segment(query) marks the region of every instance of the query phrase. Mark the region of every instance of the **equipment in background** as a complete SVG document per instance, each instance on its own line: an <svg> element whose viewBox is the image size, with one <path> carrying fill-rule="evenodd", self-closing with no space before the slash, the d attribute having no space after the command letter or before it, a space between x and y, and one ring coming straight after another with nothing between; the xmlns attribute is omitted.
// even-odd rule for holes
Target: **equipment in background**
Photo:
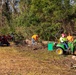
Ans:
<svg viewBox="0 0 76 75"><path fill-rule="evenodd" d="M10 42L9 44L8 39L5 35L1 36L0 37L0 46L1 46L5 45L10 46Z"/></svg>

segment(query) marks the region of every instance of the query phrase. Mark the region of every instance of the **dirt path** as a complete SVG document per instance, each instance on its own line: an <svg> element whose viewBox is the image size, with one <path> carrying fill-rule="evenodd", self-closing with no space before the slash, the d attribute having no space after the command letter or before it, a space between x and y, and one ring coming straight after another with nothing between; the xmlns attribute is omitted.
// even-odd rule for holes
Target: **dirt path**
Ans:
<svg viewBox="0 0 76 75"><path fill-rule="evenodd" d="M32 57L22 55L22 52L18 52L15 47L0 47L0 75L76 75L76 69L70 69L70 66L69 68L71 61L72 60L68 57L67 57L60 61L60 59L54 59L56 58L52 59L45 60L41 60L39 59L38 61L38 58L36 59Z"/></svg>

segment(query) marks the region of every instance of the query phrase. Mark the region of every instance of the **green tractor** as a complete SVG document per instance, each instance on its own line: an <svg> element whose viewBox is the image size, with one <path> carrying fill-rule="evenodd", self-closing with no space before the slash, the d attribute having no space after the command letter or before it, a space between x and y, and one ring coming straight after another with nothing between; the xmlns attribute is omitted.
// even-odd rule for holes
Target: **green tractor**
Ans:
<svg viewBox="0 0 76 75"><path fill-rule="evenodd" d="M65 53L75 54L76 52L76 39L72 42L68 42L68 49L65 48L64 44L61 43L57 43L56 46L56 53L59 55L61 55Z"/></svg>

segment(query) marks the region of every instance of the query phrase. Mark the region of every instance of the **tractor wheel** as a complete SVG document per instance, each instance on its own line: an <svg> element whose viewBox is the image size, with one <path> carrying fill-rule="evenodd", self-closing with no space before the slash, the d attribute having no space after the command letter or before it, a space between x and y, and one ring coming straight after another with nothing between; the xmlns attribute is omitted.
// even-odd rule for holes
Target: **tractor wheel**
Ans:
<svg viewBox="0 0 76 75"><path fill-rule="evenodd" d="M62 55L63 53L63 49L62 48L58 48L57 47L56 52L58 55Z"/></svg>

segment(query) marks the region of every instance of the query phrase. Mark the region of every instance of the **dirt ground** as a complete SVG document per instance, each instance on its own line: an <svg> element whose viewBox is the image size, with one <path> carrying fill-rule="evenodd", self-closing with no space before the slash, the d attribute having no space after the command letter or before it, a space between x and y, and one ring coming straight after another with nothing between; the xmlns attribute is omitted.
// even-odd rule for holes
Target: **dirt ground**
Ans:
<svg viewBox="0 0 76 75"><path fill-rule="evenodd" d="M32 49L25 46L17 46L19 47L14 46L10 46L8 47L0 47L0 75L76 75L76 68L71 68L71 63L76 64L76 61L72 59L72 55L66 55L68 56L64 55L56 55L55 51L51 51L53 52L47 50L47 48L43 49L33 50Z"/></svg>

